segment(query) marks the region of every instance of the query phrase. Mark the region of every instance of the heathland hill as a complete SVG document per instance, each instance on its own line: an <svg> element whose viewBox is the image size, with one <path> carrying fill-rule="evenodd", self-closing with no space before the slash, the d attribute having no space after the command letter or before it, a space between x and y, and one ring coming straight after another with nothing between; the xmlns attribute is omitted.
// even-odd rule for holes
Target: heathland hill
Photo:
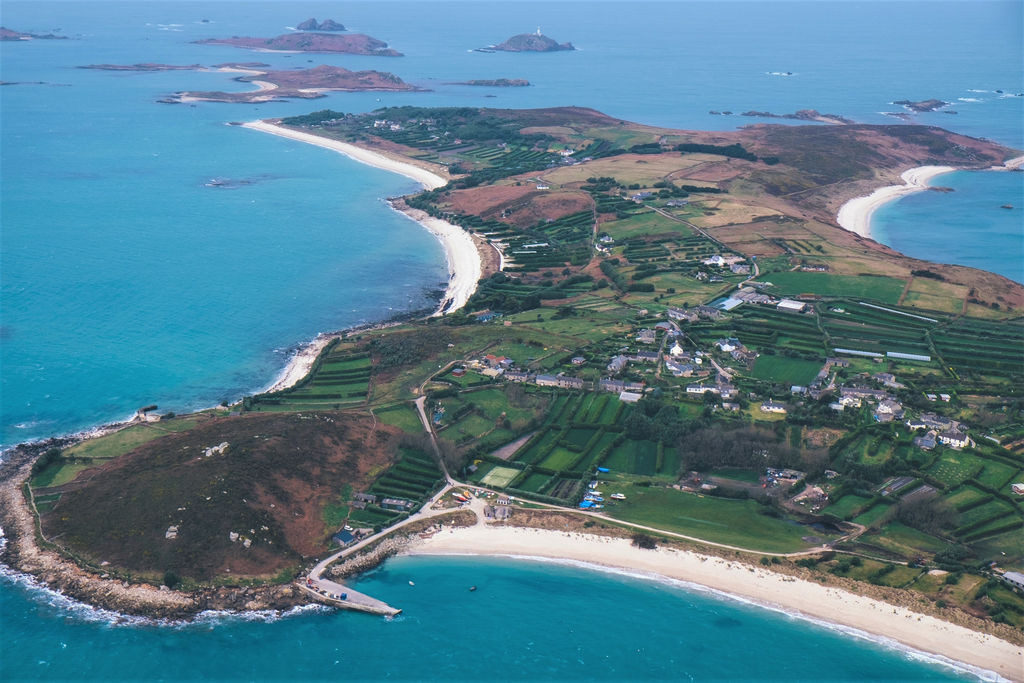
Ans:
<svg viewBox="0 0 1024 683"><path fill-rule="evenodd" d="M156 439L101 467L92 475L50 490L62 493L56 506L42 517L43 534L97 565L104 563L133 572L173 572L199 580L227 573L232 576L273 574L325 549L329 532L322 510L339 499L345 486L359 491L375 479L373 473L385 468L398 451L397 429L377 424L367 417L310 413L259 414L212 420L195 428Z"/></svg>
<svg viewBox="0 0 1024 683"><path fill-rule="evenodd" d="M345 31L346 27L330 18L318 23L315 18L311 18L302 22L295 27L299 30L306 31Z"/></svg>

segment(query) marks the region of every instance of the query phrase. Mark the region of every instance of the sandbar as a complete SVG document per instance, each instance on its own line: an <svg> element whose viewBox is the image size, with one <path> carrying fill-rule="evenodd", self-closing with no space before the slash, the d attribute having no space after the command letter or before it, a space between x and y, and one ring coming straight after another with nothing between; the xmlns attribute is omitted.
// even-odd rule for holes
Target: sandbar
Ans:
<svg viewBox="0 0 1024 683"><path fill-rule="evenodd" d="M921 166L904 171L901 176L905 184L882 187L873 191L870 195L854 198L842 205L837 216L837 223L843 228L866 238L871 238L870 224L872 215L883 205L905 195L928 189L930 180L939 175L957 170L948 166Z"/></svg>
<svg viewBox="0 0 1024 683"><path fill-rule="evenodd" d="M825 585L774 572L742 562L662 547L654 551L635 548L628 539L528 528L478 526L448 529L419 540L403 552L413 555L476 555L530 557L580 562L642 574L654 578L664 577L697 584L769 607L890 639L909 648L934 655L941 660L960 662L992 672L1011 680L1024 680L1024 647L1004 640L901 607Z"/></svg>

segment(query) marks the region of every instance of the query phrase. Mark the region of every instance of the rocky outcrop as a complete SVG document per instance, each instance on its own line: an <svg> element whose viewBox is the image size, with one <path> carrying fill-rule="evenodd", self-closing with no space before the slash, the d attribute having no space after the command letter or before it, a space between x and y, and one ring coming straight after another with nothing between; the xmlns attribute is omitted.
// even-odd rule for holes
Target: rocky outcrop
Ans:
<svg viewBox="0 0 1024 683"><path fill-rule="evenodd" d="M525 87L531 85L529 81L525 79L511 79L502 78L498 79L478 79L452 83L456 85L496 87Z"/></svg>
<svg viewBox="0 0 1024 683"><path fill-rule="evenodd" d="M741 116L764 118L779 118L784 119L839 124L851 124L855 122L837 114L823 114L813 109L807 109L798 111L793 113L780 115L769 112L759 111L751 111L743 112Z"/></svg>
<svg viewBox="0 0 1024 683"><path fill-rule="evenodd" d="M310 18L296 25L296 29L304 31L346 31L345 26L331 19L327 19L322 22L318 23L315 18Z"/></svg>
<svg viewBox="0 0 1024 683"><path fill-rule="evenodd" d="M497 51L516 52L547 52L576 50L571 43L559 43L553 39L538 32L530 34L520 34L512 37L500 44L489 48Z"/></svg>

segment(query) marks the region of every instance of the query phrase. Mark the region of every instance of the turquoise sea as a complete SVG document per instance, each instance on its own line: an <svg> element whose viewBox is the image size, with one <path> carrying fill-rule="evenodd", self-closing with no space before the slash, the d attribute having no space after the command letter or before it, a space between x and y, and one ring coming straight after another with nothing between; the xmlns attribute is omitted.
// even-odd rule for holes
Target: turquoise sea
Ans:
<svg viewBox="0 0 1024 683"><path fill-rule="evenodd" d="M641 122L684 128L727 129L760 121L756 118L712 116L709 110L790 112L809 107L871 123L893 123L891 100L939 98L954 102L958 114L926 113L917 120L1024 149L1024 98L1003 96L1023 88L1020 2L270 2L67 2L3 0L2 25L34 33L58 30L71 40L0 44L0 287L0 445L63 434L124 418L146 403L179 412L230 400L269 384L295 347L316 334L435 305L446 274L441 248L427 232L387 209L380 199L414 190L410 181L357 164L331 152L224 124L327 108L355 112L397 104L526 107L578 104ZM826 662L834 678L918 678L951 673L807 624L636 580L520 562L418 559L393 561L364 580L367 588L408 608L394 623L335 613L302 614L272 622L216 620L189 627L111 626L23 584L0 584L4 632L0 671L4 678L128 677L482 677L497 672L516 678L822 678L815 664L783 671L786 661ZM921 193L884 209L875 222L882 239L909 254L983 267L1020 280L1020 212L993 210L973 261L959 247L966 222L979 223L979 206L1019 205L1019 174L957 173L952 194ZM226 74L190 72L135 73L76 69L85 64L266 62L276 68L311 66L310 62L390 71L432 93L337 93L316 101L251 105L165 105L155 100L180 89L243 89ZM407 56L398 58L255 53L189 42L214 36L274 36L309 16L333 19L387 41ZM433 594L399 595L408 582L393 578L408 569L450 587L494 580L496 588L454 610ZM468 50L538 28L579 51L550 54L481 54ZM494 90L450 85L453 80L527 77L532 87ZM730 656L742 638L752 656ZM715 626L718 610L739 610ZM954 247L928 255L944 238Z"/></svg>

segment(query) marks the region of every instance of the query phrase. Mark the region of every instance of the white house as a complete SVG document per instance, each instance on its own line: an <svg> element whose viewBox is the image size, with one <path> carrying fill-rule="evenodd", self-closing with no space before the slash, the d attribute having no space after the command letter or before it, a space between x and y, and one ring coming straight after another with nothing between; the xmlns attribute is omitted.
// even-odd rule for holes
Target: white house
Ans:
<svg viewBox="0 0 1024 683"><path fill-rule="evenodd" d="M762 412L784 414L787 412L786 408L783 404L770 401L761 403L760 409Z"/></svg>

